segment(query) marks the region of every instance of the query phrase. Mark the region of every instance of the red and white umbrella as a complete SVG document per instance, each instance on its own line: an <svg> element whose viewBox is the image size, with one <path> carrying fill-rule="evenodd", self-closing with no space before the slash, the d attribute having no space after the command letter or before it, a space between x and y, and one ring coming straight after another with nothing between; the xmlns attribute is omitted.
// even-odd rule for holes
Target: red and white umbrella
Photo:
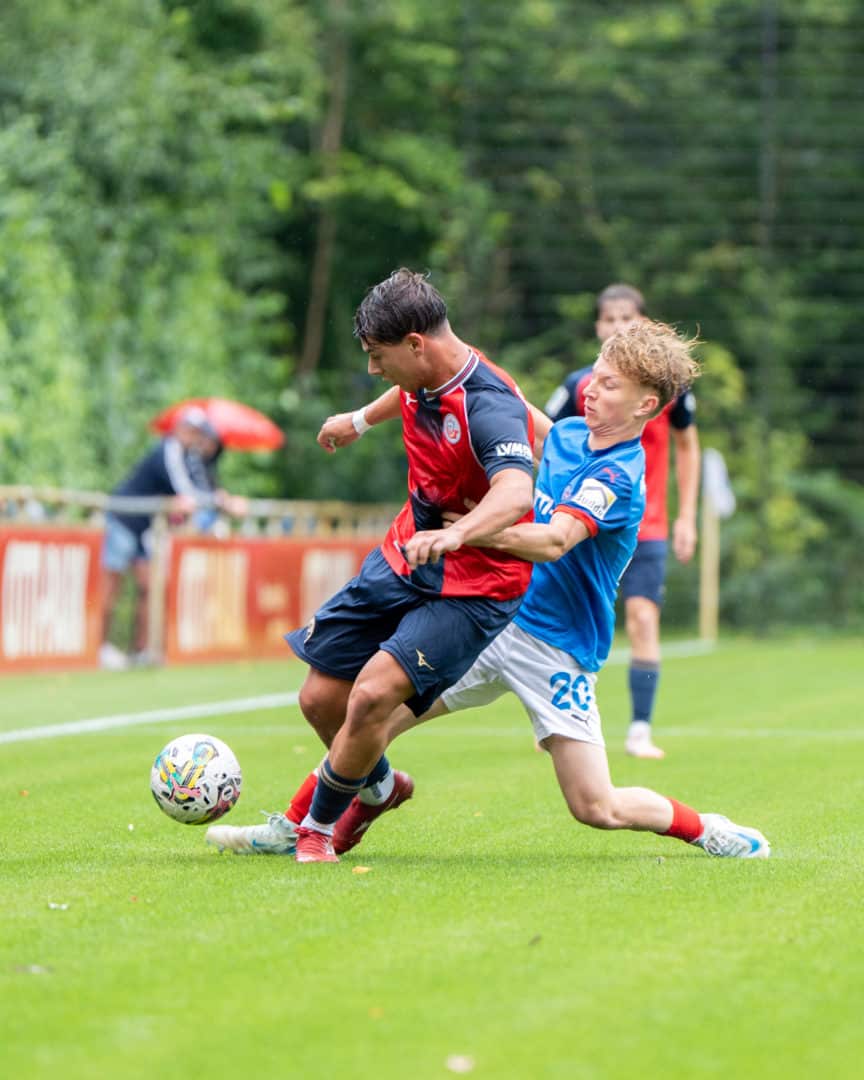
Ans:
<svg viewBox="0 0 864 1080"><path fill-rule="evenodd" d="M150 421L151 429L164 434L172 431L177 421L186 410L195 407L203 409L209 421L217 432L222 443L226 448L249 451L273 450L282 446L285 440L284 433L265 415L256 409L237 401L215 397L185 399L170 406L161 412Z"/></svg>

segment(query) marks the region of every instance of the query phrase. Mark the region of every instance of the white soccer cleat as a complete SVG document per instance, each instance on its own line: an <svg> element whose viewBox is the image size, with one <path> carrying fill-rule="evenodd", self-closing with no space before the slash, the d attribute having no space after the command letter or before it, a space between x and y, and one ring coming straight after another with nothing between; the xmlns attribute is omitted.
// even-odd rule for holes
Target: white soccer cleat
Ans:
<svg viewBox="0 0 864 1080"><path fill-rule="evenodd" d="M654 745L652 739L651 724L643 721L635 721L630 724L625 743L625 749L628 755L644 759L652 759L659 760L665 758L665 751Z"/></svg>
<svg viewBox="0 0 864 1080"><path fill-rule="evenodd" d="M770 844L761 832L755 829L737 825L721 814L700 814L703 830L700 837L693 842L711 856L739 858L768 858L771 852Z"/></svg>
<svg viewBox="0 0 864 1080"><path fill-rule="evenodd" d="M653 744L649 736L649 739L631 740L627 740L625 744L625 749L627 754L641 759L649 759L660 760L665 758L665 751Z"/></svg>
<svg viewBox="0 0 864 1080"><path fill-rule="evenodd" d="M294 855L297 837L294 824L282 813L269 813L261 811L267 818L267 823L250 826L234 826L219 824L209 826L205 838L207 843L217 847L221 851L229 850L237 854L259 854Z"/></svg>

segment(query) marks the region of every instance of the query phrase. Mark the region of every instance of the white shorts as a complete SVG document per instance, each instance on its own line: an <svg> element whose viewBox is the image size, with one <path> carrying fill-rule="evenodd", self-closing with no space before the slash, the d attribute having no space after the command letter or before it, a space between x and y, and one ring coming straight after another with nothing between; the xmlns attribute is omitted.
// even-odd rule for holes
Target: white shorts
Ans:
<svg viewBox="0 0 864 1080"><path fill-rule="evenodd" d="M528 712L538 742L553 734L584 742L604 746L600 717L596 702L596 673L584 671L569 654L537 639L511 622L480 655L466 674L442 694L442 700L450 712L489 704L507 691L514 692Z"/></svg>

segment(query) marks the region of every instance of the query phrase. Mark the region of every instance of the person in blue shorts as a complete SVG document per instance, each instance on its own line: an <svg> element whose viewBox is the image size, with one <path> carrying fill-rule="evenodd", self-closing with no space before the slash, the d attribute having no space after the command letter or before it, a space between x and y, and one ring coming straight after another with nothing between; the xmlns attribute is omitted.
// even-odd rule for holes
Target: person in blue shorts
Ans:
<svg viewBox="0 0 864 1080"><path fill-rule="evenodd" d="M368 358L368 370L395 385L365 409L327 419L317 440L328 451L351 443L372 424L400 415L408 462L408 499L379 547L366 558L359 574L318 610L309 625L286 636L293 650L311 668L300 692L300 708L329 750L315 780L301 789L311 796L302 807L296 795L288 817L273 814L266 824L246 827L211 826L207 842L236 851L294 851L298 862L334 862L346 847L345 829L365 828L373 818L412 797L413 779L392 769L386 756L389 716L403 702L414 716L424 714L447 686L456 681L512 618L529 583L532 567L517 555L472 546L472 539L532 515L533 431L528 408L512 379L452 331L443 298L424 275L402 268L370 290L355 313L355 332ZM464 511L468 500L474 507L457 525L445 527L446 515Z"/></svg>
<svg viewBox="0 0 864 1080"><path fill-rule="evenodd" d="M191 406L179 416L172 432L149 450L114 489L112 494L123 496L176 496L177 512L189 513L199 506L223 505L228 496L218 489L215 462L222 449L218 434L201 407ZM150 570L149 532L153 517L150 513L109 512L106 516L102 554L103 580L103 640L100 649L100 665L107 670L122 670L129 666L130 658L109 640L111 624L124 576L131 570L134 576L136 596L133 662L140 664L154 660L148 653L148 605Z"/></svg>

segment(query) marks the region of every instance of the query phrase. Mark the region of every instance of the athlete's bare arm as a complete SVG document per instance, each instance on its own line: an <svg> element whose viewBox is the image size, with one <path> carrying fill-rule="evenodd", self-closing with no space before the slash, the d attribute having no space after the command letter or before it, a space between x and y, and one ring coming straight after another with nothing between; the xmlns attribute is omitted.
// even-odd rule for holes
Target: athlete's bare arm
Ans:
<svg viewBox="0 0 864 1080"><path fill-rule="evenodd" d="M348 445L358 439L362 433L355 424L354 417L361 413L366 425L372 426L400 416L400 387L394 386L362 409L356 412L347 412L331 416L326 419L317 436L317 443L329 453Z"/></svg>
<svg viewBox="0 0 864 1080"><path fill-rule="evenodd" d="M672 531L672 546L676 559L683 563L688 562L694 554L697 537L697 527L696 520L700 471L700 446L696 425L691 425L681 430L672 428L675 451L675 469L678 492L678 510Z"/></svg>
<svg viewBox="0 0 864 1080"><path fill-rule="evenodd" d="M442 555L449 551L454 551L464 545L483 546L476 542L478 537L494 534L525 515L533 503L532 478L528 472L517 468L505 468L496 473L490 481L489 491L471 510L447 528L418 532L407 541L403 549L404 557L412 569L419 565L437 562Z"/></svg>
<svg viewBox="0 0 864 1080"><path fill-rule="evenodd" d="M481 537L471 542L473 546L481 546L503 551L531 562L552 562L558 560L571 549L591 535L583 520L567 512L556 512L548 523L527 523L515 524L491 536Z"/></svg>
<svg viewBox="0 0 864 1080"><path fill-rule="evenodd" d="M551 429L553 422L547 414L529 402L525 402L533 418L534 428L534 437L533 454L536 466L542 457L543 447L546 437Z"/></svg>

